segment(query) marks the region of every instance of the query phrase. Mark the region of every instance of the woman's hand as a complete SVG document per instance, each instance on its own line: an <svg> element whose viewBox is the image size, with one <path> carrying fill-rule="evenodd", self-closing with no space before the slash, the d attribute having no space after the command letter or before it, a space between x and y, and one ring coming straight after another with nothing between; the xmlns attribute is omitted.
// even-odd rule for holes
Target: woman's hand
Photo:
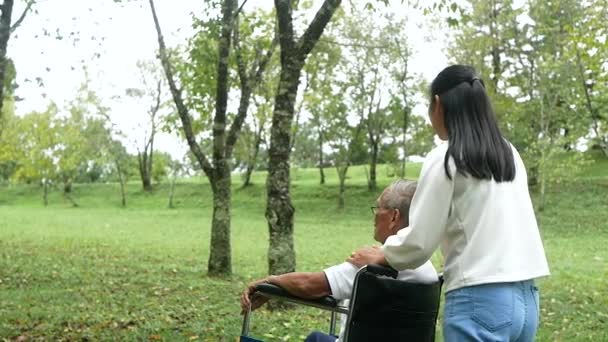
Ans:
<svg viewBox="0 0 608 342"><path fill-rule="evenodd" d="M243 292L240 299L241 305L241 314L245 314L250 307L252 311L260 307L270 300L269 298L255 293L255 287L260 284L267 282L267 279L263 279L250 283L247 287Z"/></svg>
<svg viewBox="0 0 608 342"><path fill-rule="evenodd" d="M360 248L352 253L351 255L346 261L358 267L361 267L365 265L370 264L388 265L388 264L382 251L379 247L375 246L371 247L364 247Z"/></svg>

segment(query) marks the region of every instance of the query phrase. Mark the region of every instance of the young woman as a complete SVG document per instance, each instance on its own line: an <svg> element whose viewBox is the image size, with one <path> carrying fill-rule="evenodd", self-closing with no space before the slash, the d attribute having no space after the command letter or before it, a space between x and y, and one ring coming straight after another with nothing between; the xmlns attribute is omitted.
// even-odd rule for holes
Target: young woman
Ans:
<svg viewBox="0 0 608 342"><path fill-rule="evenodd" d="M421 172L418 188L411 205L410 218L410 235L404 236L398 234L387 239L381 249L366 247L353 252L348 261L358 266L370 263L387 264L398 270L415 268L428 260L440 244L444 260L444 274L446 294L443 332L445 341L534 341L539 319L539 293L533 279L550 274L528 190L526 170L518 152L501 134L483 82L471 66L453 65L440 72L431 85L430 121L438 137L447 142L433 149L427 156ZM395 208L383 208L384 215L392 215Z"/></svg>

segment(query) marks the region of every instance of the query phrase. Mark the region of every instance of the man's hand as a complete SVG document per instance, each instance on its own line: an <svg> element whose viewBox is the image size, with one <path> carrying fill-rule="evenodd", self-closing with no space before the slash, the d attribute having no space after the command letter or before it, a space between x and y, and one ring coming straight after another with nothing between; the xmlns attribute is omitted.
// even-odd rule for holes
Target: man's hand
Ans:
<svg viewBox="0 0 608 342"><path fill-rule="evenodd" d="M241 303L241 314L245 314L250 306L252 311L260 307L270 299L255 293L255 287L260 284L267 282L267 279L263 279L250 283L247 287L243 292L240 299Z"/></svg>
<svg viewBox="0 0 608 342"><path fill-rule="evenodd" d="M353 252L350 256L346 261L358 267L361 267L368 264L373 264L386 265L388 264L382 251L376 246L371 247L363 247Z"/></svg>

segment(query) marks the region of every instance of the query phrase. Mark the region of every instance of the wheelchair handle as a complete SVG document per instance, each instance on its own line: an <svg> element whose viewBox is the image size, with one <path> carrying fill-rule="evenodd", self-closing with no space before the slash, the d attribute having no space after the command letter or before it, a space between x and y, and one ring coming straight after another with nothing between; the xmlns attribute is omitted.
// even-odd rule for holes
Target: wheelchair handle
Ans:
<svg viewBox="0 0 608 342"><path fill-rule="evenodd" d="M389 266L387 266L376 264L369 264L363 267L366 271L376 275L379 275L391 277L391 278L396 279L398 275L398 271Z"/></svg>

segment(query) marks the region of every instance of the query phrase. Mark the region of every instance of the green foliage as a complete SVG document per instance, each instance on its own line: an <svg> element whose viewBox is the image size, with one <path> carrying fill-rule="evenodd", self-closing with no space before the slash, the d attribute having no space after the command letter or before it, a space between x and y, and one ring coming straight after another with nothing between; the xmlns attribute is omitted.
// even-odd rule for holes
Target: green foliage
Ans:
<svg viewBox="0 0 608 342"><path fill-rule="evenodd" d="M160 152L155 152L153 157L152 178L155 183L161 183L168 175L171 167L174 163L171 157L168 153Z"/></svg>
<svg viewBox="0 0 608 342"><path fill-rule="evenodd" d="M565 0L547 2L535 0L517 8L511 0L493 2L470 0L469 21L461 23L449 53L454 61L474 65L485 80L486 87L491 95L499 122L505 135L518 149L526 162L531 183L540 183L540 193L544 194L544 181L564 181L578 165L584 164L584 160L558 157L564 153L579 147L587 140L599 146L604 145L603 120L600 114L604 96L600 90L605 84L608 65L600 65L597 54L607 49L598 35L582 38L587 29L585 23L599 31L601 36L606 29L605 21L596 20L603 10L594 4Z"/></svg>
<svg viewBox="0 0 608 342"><path fill-rule="evenodd" d="M14 136L15 140L14 142L18 152L18 162L19 167L15 173L14 177L19 180L27 182L49 182L55 180L58 173L58 169L55 164L56 159L55 155L60 151L60 134L54 118L57 114L58 109L56 105L51 104L45 112L35 112L27 115L20 119L15 127L20 134Z"/></svg>
<svg viewBox="0 0 608 342"><path fill-rule="evenodd" d="M4 94L5 100L11 100L13 96L14 92L18 87L16 80L16 69L14 63L12 59L8 58L5 63L6 63L5 69L4 88Z"/></svg>
<svg viewBox="0 0 608 342"><path fill-rule="evenodd" d="M420 116L414 116L416 115L410 117L409 131L412 137L409 141L407 151L407 156L424 156L434 148L434 138L435 134L431 126Z"/></svg>

